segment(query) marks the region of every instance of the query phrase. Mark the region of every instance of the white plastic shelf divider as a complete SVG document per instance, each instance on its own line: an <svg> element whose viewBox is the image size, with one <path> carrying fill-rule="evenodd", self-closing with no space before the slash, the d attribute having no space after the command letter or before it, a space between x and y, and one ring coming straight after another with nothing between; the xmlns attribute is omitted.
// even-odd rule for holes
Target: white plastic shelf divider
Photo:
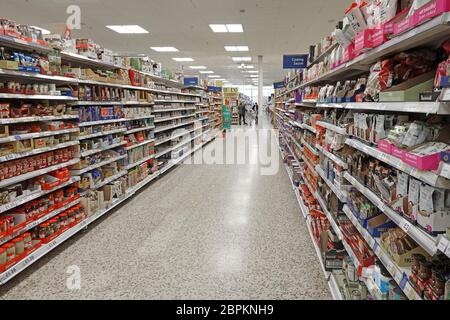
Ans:
<svg viewBox="0 0 450 320"><path fill-rule="evenodd" d="M46 147L42 148L34 149L30 151L20 153L16 153L10 154L0 157L0 163L26 157L35 155L50 151L64 148L79 145L79 141L72 141L64 143L63 143L53 146Z"/></svg>
<svg viewBox="0 0 450 320"><path fill-rule="evenodd" d="M79 162L79 159L72 159L72 160L62 163L45 168L30 172L21 175L6 179L0 181L0 188L4 187L21 182L27 180L34 178L38 176L43 175L50 172L73 165Z"/></svg>
<svg viewBox="0 0 450 320"><path fill-rule="evenodd" d="M301 124L304 129L308 130L313 133L316 134L317 130L316 132L316 129L311 126L310 126L306 124Z"/></svg>
<svg viewBox="0 0 450 320"><path fill-rule="evenodd" d="M347 135L346 130L346 128L339 127L337 126L324 121L319 121L318 120L317 125L342 135Z"/></svg>
<svg viewBox="0 0 450 320"><path fill-rule="evenodd" d="M38 122L42 121L63 120L73 120L78 119L78 115L62 115L60 116L34 116L30 117L10 118L6 118L0 119L0 124L10 124L21 123Z"/></svg>
<svg viewBox="0 0 450 320"><path fill-rule="evenodd" d="M316 170L329 187L342 203L346 203L346 196L326 177L325 173L322 168L318 165L316 166Z"/></svg>
<svg viewBox="0 0 450 320"><path fill-rule="evenodd" d="M122 142L114 144L91 150L88 150L80 153L80 157L82 158L108 150L122 146L127 143L124 141L122 141Z"/></svg>
<svg viewBox="0 0 450 320"><path fill-rule="evenodd" d="M431 255L436 254L437 250L437 237L433 237L412 224L406 219L399 214L382 201L376 194L364 186L347 172L343 175L354 187L364 195L382 212L387 216Z"/></svg>
<svg viewBox="0 0 450 320"><path fill-rule="evenodd" d="M94 164L82 169L76 169L70 170L72 174L76 175L80 175L84 173L88 172L103 166L122 159L127 158L127 157L126 153L125 155L122 155L105 160L98 163Z"/></svg>
<svg viewBox="0 0 450 320"><path fill-rule="evenodd" d="M350 146L371 156L399 170L404 172L413 177L433 186L443 188L450 189L450 180L446 179L431 171L425 171L417 169L405 163L400 159L365 144L359 140L347 138L345 143Z"/></svg>
<svg viewBox="0 0 450 320"><path fill-rule="evenodd" d="M322 146L318 145L316 145L316 148L323 154L328 158L338 165L344 169L347 169L348 167L347 163L335 155L330 152L326 151Z"/></svg>
<svg viewBox="0 0 450 320"><path fill-rule="evenodd" d="M12 135L8 137L2 138L0 138L0 143L5 143L30 139L44 137L60 135L70 133L79 132L79 128L72 128L70 129L61 130L49 131L32 133L22 134Z"/></svg>
<svg viewBox="0 0 450 320"><path fill-rule="evenodd" d="M87 135L81 135L79 136L79 140L84 140L98 137L106 135L119 133L124 132L128 131L127 130L126 128L119 128L121 129L117 129L109 131L102 131L100 132Z"/></svg>
<svg viewBox="0 0 450 320"><path fill-rule="evenodd" d="M50 190L42 190L19 198L14 201L4 205L0 206L0 213L3 213L8 211L33 200L53 192L57 190L70 185L80 180L80 177L76 176L70 178L70 180Z"/></svg>

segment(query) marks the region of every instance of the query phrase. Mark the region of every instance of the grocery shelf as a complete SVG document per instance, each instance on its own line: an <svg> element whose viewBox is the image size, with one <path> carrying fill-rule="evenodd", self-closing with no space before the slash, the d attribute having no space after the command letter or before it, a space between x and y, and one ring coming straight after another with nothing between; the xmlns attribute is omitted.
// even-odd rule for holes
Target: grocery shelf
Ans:
<svg viewBox="0 0 450 320"><path fill-rule="evenodd" d="M108 150L122 146L127 143L126 141L122 141L122 142L105 146L91 150L88 150L80 153L80 157L82 158L95 154Z"/></svg>
<svg viewBox="0 0 450 320"><path fill-rule="evenodd" d="M180 103L195 104L196 102L197 101L187 100L156 100L153 102L158 103Z"/></svg>
<svg viewBox="0 0 450 320"><path fill-rule="evenodd" d="M408 271L397 266L390 256L383 247L379 245L379 240L371 236L367 230L363 228L351 211L347 205L344 205L343 211L367 243L372 249L377 256L409 299L421 300L421 297L417 294L408 281L404 281L404 278L408 276Z"/></svg>
<svg viewBox="0 0 450 320"><path fill-rule="evenodd" d="M38 122L42 121L63 120L73 120L78 119L78 115L61 115L59 116L33 116L29 117L11 118L6 118L0 119L0 124L14 124L19 123Z"/></svg>
<svg viewBox="0 0 450 320"><path fill-rule="evenodd" d="M71 104L71 105L76 106L91 106L110 105L121 105L130 103L128 102L124 102L119 100L117 101L83 101L79 100L79 101L72 103ZM135 101L134 103L136 103Z"/></svg>
<svg viewBox="0 0 450 320"><path fill-rule="evenodd" d="M317 150L318 150L328 158L338 165L344 169L346 169L348 168L348 164L338 157L332 153L327 151L322 146L318 145L316 145Z"/></svg>
<svg viewBox="0 0 450 320"><path fill-rule="evenodd" d="M95 190L100 188L118 179L127 174L128 174L128 171L124 170L116 174L107 178L100 182L94 185L90 190Z"/></svg>
<svg viewBox="0 0 450 320"><path fill-rule="evenodd" d="M131 129L126 131L125 134L131 134L136 132L152 130L153 129L155 129L155 126L146 126L148 127L143 127Z"/></svg>
<svg viewBox="0 0 450 320"><path fill-rule="evenodd" d="M150 160L156 157L155 156L154 154L151 155L147 156L142 159L139 160L133 163L129 164L124 168L128 170L129 170L133 168Z"/></svg>
<svg viewBox="0 0 450 320"><path fill-rule="evenodd" d="M364 195L382 212L387 216L395 223L406 233L431 255L435 255L437 251L437 247L438 241L437 237L434 237L423 231L419 228L413 225L406 219L386 204L373 192L364 186L347 172L343 175L356 189Z"/></svg>
<svg viewBox="0 0 450 320"><path fill-rule="evenodd" d="M316 134L317 130L316 132L316 129L311 126L310 126L306 124L303 123L301 124L302 128L303 128L310 131L315 134Z"/></svg>
<svg viewBox="0 0 450 320"><path fill-rule="evenodd" d="M10 154L0 157L0 163L26 157L35 155L54 150L56 150L68 147L79 145L79 141L71 141L69 142L63 143L53 146L45 147L31 150L31 151L24 152L18 153L14 153Z"/></svg>
<svg viewBox="0 0 450 320"><path fill-rule="evenodd" d="M306 164L310 170L312 174L316 177L318 177L318 174L315 169L315 165L311 163L310 162L304 155L303 153L302 155L302 159L305 164L306 162Z"/></svg>
<svg viewBox="0 0 450 320"><path fill-rule="evenodd" d="M6 179L1 180L0 183L0 188L4 187L24 181L40 176L53 171L73 165L79 162L79 159L73 159L66 162L55 165L45 168L26 173L21 175Z"/></svg>
<svg viewBox="0 0 450 320"><path fill-rule="evenodd" d="M76 175L80 175L84 173L88 172L103 166L119 160L127 158L127 157L126 153L125 155L121 155L116 157L110 158L100 162L86 167L81 169L74 169L70 170L72 174Z"/></svg>
<svg viewBox="0 0 450 320"><path fill-rule="evenodd" d="M20 94L0 93L0 99L13 99L34 100L48 100L69 101L77 101L78 99L79 98L69 96L65 96L59 95L60 96L52 95L40 95L36 94L34 95Z"/></svg>
<svg viewBox="0 0 450 320"><path fill-rule="evenodd" d="M156 128L154 132L157 133L173 129L183 126L191 124L193 124L196 120L192 121L190 121L174 125L170 126L163 127L159 128Z"/></svg>
<svg viewBox="0 0 450 320"><path fill-rule="evenodd" d="M111 123L115 123L124 122L128 120L123 118L121 119L109 119L94 121L81 122L77 125L79 125L79 127L92 126L106 124Z"/></svg>
<svg viewBox="0 0 450 320"><path fill-rule="evenodd" d="M337 282L333 273L331 271L328 282L329 288L333 298L333 300L344 300L344 299L340 291L339 286Z"/></svg>
<svg viewBox="0 0 450 320"><path fill-rule="evenodd" d="M445 235L441 235L438 244L438 250L450 258L450 241Z"/></svg>
<svg viewBox="0 0 450 320"><path fill-rule="evenodd" d="M316 107L340 108L348 110L371 111L379 111L402 112L414 113L433 114L444 114L442 115L450 114L450 102L357 102L355 103L318 103Z"/></svg>
<svg viewBox="0 0 450 320"><path fill-rule="evenodd" d="M328 186L338 198L342 203L346 203L347 201L346 195L339 189L327 178L325 173L322 168L318 165L316 166L316 170Z"/></svg>
<svg viewBox="0 0 450 320"><path fill-rule="evenodd" d="M5 143L30 139L44 137L60 135L64 134L71 133L79 132L79 128L73 128L69 129L51 131L47 131L41 132L31 133L12 135L4 138L0 138L0 143Z"/></svg>
<svg viewBox="0 0 450 320"><path fill-rule="evenodd" d="M0 245L1 245L9 241L31 229L52 218L55 216L80 203L80 199L79 198L75 200L64 206L60 208L56 209L42 217L29 223L23 228L15 232L11 235L4 238L0 239Z"/></svg>
<svg viewBox="0 0 450 320"><path fill-rule="evenodd" d="M154 119L154 123L156 123L168 121L179 119L193 117L195 116L195 113L191 113L193 114L178 116L166 118L156 118Z"/></svg>
<svg viewBox="0 0 450 320"><path fill-rule="evenodd" d="M76 176L70 178L67 182L61 184L54 188L50 190L41 190L25 196L20 197L14 201L11 202L0 206L0 213L3 213L8 211L12 209L36 199L53 192L57 190L70 185L80 180L80 177Z"/></svg>
<svg viewBox="0 0 450 320"><path fill-rule="evenodd" d="M346 130L346 128L342 128L324 121L318 121L317 124L319 126L327 129L342 135L347 135Z"/></svg>
<svg viewBox="0 0 450 320"><path fill-rule="evenodd" d="M42 45L35 43L26 41L21 39L8 36L4 35L0 35L0 45L5 46L12 48L29 51L33 51L41 53L48 53L53 50L53 49L47 46Z"/></svg>
<svg viewBox="0 0 450 320"><path fill-rule="evenodd" d="M308 65L308 69L314 65L321 62L329 55L330 55L333 50L339 46L339 44L337 43L335 43L331 45L323 52L316 58L310 63Z"/></svg>
<svg viewBox="0 0 450 320"><path fill-rule="evenodd" d="M196 110L195 106L190 108L180 108L164 109L155 109L151 111L154 113L170 112L177 111L192 110Z"/></svg>
<svg viewBox="0 0 450 320"><path fill-rule="evenodd" d="M313 153L318 156L319 156L319 153L317 149L309 144L309 143L302 138L301 141L301 143L305 146Z"/></svg>
<svg viewBox="0 0 450 320"><path fill-rule="evenodd" d="M404 172L413 177L424 182L433 186L448 189L450 189L450 180L446 178L439 175L432 171L428 171L420 170L409 165L405 163L400 159L398 158L383 152L376 148L367 145L359 140L348 138L345 143L350 146L367 154L397 169Z"/></svg>
<svg viewBox="0 0 450 320"><path fill-rule="evenodd" d="M317 191L314 195L314 196L317 200L322 208L322 210L326 216L330 223L330 225L334 231L338 238L344 242L344 237L341 230L336 222L334 217L332 215L328 209L328 207L325 201L322 197ZM349 255L354 252L353 251L350 253L349 251ZM348 252L347 248L346 249Z"/></svg>
<svg viewBox="0 0 450 320"><path fill-rule="evenodd" d="M187 144L195 139L195 138L190 137L189 139L181 142L175 145L165 149L165 150L158 152L155 156L155 158L158 158L178 148Z"/></svg>
<svg viewBox="0 0 450 320"><path fill-rule="evenodd" d="M135 116L137 117L127 118L126 117L125 121L132 121L137 120L150 119L156 117L153 115L147 114L149 115Z"/></svg>
<svg viewBox="0 0 450 320"><path fill-rule="evenodd" d="M187 131L180 134L175 135L155 142L155 146L157 146L165 143L182 136L186 135L195 131L195 129L189 131Z"/></svg>
<svg viewBox="0 0 450 320"><path fill-rule="evenodd" d="M139 147L142 146L149 144L155 141L154 139L149 139L151 140L147 140L137 144L125 147L124 149L128 151Z"/></svg>
<svg viewBox="0 0 450 320"><path fill-rule="evenodd" d="M128 131L127 130L126 128L119 128L121 129L117 129L109 131L103 131L96 133L85 135L81 135L77 138L79 138L79 140L84 140L98 137L106 135L119 133L124 132Z"/></svg>

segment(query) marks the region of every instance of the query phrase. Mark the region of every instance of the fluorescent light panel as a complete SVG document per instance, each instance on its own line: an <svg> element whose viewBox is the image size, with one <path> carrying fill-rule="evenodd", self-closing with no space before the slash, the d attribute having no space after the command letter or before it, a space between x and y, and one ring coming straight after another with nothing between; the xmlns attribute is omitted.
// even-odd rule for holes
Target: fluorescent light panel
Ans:
<svg viewBox="0 0 450 320"><path fill-rule="evenodd" d="M256 70L250 70L246 72L249 73L254 73L254 74L259 72Z"/></svg>
<svg viewBox="0 0 450 320"><path fill-rule="evenodd" d="M226 46L224 47L226 51L231 52L238 52L249 51L249 50L248 46Z"/></svg>
<svg viewBox="0 0 450 320"><path fill-rule="evenodd" d="M245 66L239 65L238 68L241 69L254 69L254 66L250 65L243 65Z"/></svg>
<svg viewBox="0 0 450 320"><path fill-rule="evenodd" d="M202 74L212 74L215 72L211 71L198 71Z"/></svg>
<svg viewBox="0 0 450 320"><path fill-rule="evenodd" d="M212 31L216 33L228 33L226 32L235 33L241 33L243 32L243 28L241 24L211 24L209 25Z"/></svg>
<svg viewBox="0 0 450 320"><path fill-rule="evenodd" d="M34 26L30 26L33 28L41 31L43 35L51 34L51 31L48 30L40 27Z"/></svg>
<svg viewBox="0 0 450 320"><path fill-rule="evenodd" d="M253 74L249 76L252 78L257 78L260 76L256 75Z"/></svg>
<svg viewBox="0 0 450 320"><path fill-rule="evenodd" d="M207 77L211 78L219 78L222 76L218 75L211 75Z"/></svg>
<svg viewBox="0 0 450 320"><path fill-rule="evenodd" d="M187 58L171 58L175 61L180 62L190 62L194 61L194 59L186 57Z"/></svg>
<svg viewBox="0 0 450 320"><path fill-rule="evenodd" d="M206 66L191 66L188 68L195 70L206 69Z"/></svg>
<svg viewBox="0 0 450 320"><path fill-rule="evenodd" d="M252 60L252 58L250 57L232 57L232 60L236 62L248 62Z"/></svg>
<svg viewBox="0 0 450 320"><path fill-rule="evenodd" d="M107 25L106 27L118 33L123 34L142 34L149 33L149 32L138 25Z"/></svg>
<svg viewBox="0 0 450 320"><path fill-rule="evenodd" d="M178 52L179 50L174 47L149 47L153 50L157 52Z"/></svg>

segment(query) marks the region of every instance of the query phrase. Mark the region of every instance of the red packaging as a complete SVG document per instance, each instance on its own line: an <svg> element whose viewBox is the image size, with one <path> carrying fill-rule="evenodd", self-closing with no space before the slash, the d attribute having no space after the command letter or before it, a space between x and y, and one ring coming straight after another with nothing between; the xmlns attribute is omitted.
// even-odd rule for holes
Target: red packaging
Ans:
<svg viewBox="0 0 450 320"><path fill-rule="evenodd" d="M373 44L372 37L373 30L371 29L365 29L365 30L356 34L355 39L355 53L358 55L363 52L368 50L369 49L373 48Z"/></svg>
<svg viewBox="0 0 450 320"><path fill-rule="evenodd" d="M419 24L424 22L437 16L445 12L446 12L450 11L450 0L436 0L432 2L427 4L416 11L415 10L414 17L414 22L415 24Z"/></svg>

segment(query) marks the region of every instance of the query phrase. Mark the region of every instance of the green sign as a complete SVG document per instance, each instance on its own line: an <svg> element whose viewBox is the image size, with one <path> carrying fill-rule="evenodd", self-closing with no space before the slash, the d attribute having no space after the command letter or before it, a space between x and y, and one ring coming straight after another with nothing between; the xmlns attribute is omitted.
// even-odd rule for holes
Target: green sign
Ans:
<svg viewBox="0 0 450 320"><path fill-rule="evenodd" d="M222 108L222 125L223 129L231 129L232 118L231 113L231 112L227 110L226 106L224 105Z"/></svg>

